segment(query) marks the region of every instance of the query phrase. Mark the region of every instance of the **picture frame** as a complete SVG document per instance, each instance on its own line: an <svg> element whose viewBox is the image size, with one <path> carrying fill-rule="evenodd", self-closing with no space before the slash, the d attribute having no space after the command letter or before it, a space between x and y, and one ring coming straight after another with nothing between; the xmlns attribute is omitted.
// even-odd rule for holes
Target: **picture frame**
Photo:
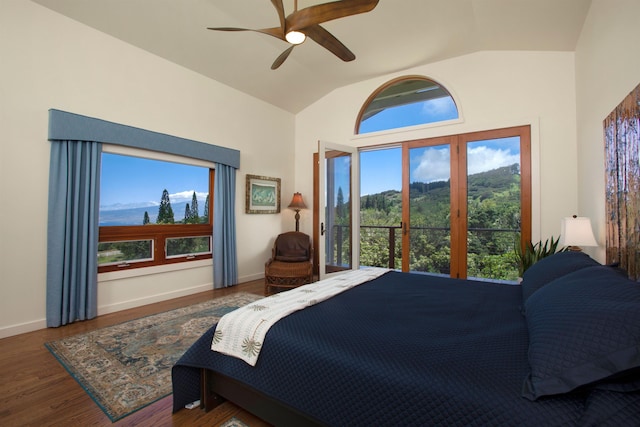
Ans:
<svg viewBox="0 0 640 427"><path fill-rule="evenodd" d="M281 197L281 180L278 178L246 174L246 195L245 212L248 214L269 214L280 213L281 205L280 201Z"/></svg>

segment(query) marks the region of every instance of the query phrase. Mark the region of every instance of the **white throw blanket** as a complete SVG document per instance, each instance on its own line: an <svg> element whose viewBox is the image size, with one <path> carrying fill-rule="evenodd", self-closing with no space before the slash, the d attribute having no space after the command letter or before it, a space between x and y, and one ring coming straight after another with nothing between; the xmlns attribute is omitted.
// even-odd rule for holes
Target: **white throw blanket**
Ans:
<svg viewBox="0 0 640 427"><path fill-rule="evenodd" d="M391 269L372 267L367 267L355 270L314 283L298 287L286 292L278 293L235 310L223 316L218 323L213 338L211 349L218 352L239 358L252 366L255 366L266 335L271 326L279 320L292 313L325 300L340 293L385 274Z"/></svg>

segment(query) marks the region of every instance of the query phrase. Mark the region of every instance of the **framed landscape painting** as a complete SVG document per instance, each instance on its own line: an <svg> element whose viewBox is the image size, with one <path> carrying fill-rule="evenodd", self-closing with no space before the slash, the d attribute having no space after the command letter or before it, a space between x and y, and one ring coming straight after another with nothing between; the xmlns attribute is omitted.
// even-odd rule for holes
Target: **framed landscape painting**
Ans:
<svg viewBox="0 0 640 427"><path fill-rule="evenodd" d="M280 188L281 182L280 178L275 178L246 174L246 199L245 212L251 214L271 214L280 212Z"/></svg>

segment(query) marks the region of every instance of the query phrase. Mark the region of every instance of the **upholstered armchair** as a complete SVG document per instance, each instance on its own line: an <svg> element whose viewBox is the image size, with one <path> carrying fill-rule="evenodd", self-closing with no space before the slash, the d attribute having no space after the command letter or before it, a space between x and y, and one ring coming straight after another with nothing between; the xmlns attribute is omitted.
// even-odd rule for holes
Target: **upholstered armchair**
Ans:
<svg viewBox="0 0 640 427"><path fill-rule="evenodd" d="M265 295L271 295L273 288L294 288L313 281L313 248L310 237L302 232L294 231L281 234L275 239L271 257L265 264Z"/></svg>

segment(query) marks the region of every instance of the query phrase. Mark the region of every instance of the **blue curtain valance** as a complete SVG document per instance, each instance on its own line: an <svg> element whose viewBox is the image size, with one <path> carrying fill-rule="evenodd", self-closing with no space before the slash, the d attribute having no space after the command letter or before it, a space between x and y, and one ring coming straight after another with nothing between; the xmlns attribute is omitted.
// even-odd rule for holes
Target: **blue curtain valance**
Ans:
<svg viewBox="0 0 640 427"><path fill-rule="evenodd" d="M49 109L49 133L48 140L53 141L91 141L133 147L183 156L227 165L237 169L240 165L240 151L196 141L155 132L54 109Z"/></svg>

